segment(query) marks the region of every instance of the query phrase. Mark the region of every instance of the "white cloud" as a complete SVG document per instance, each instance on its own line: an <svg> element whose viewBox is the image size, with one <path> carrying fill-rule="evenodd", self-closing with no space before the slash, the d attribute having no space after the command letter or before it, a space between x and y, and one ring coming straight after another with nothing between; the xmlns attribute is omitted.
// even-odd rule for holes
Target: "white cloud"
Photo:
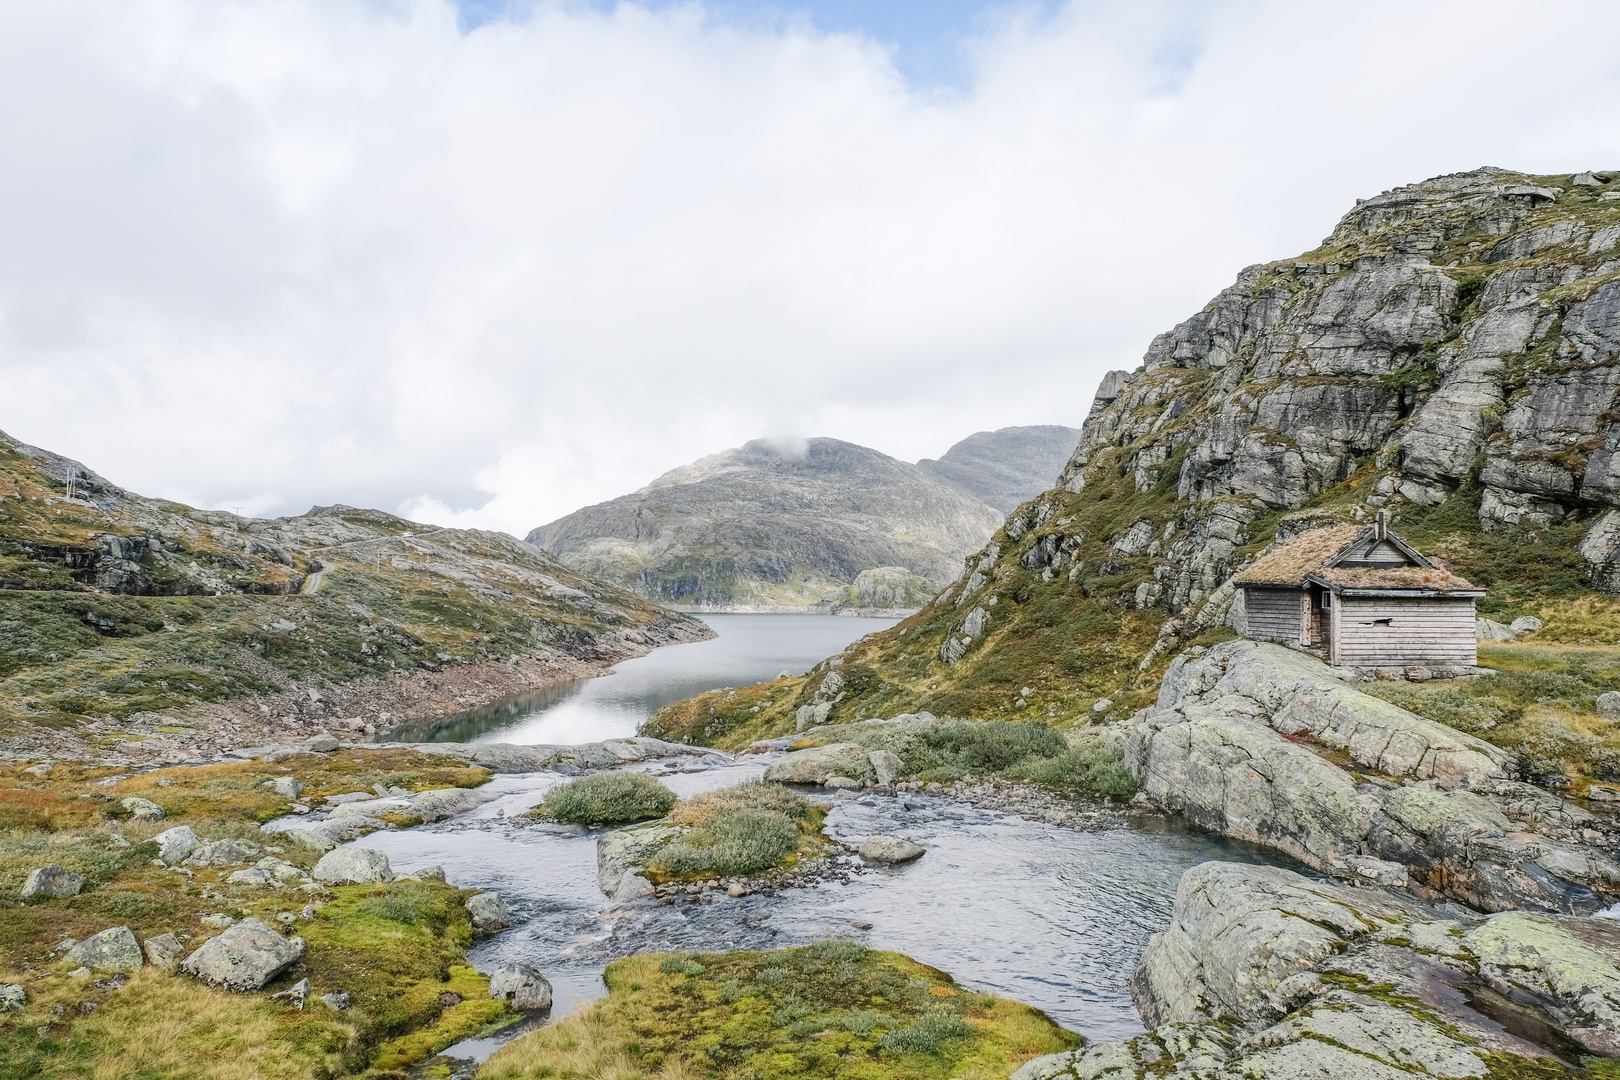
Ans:
<svg viewBox="0 0 1620 1080"><path fill-rule="evenodd" d="M334 501L400 508L436 521L523 531L583 504L630 491L670 467L757 436L838 435L914 460L982 427L1080 420L1102 370L1134 364L1152 336L1198 308L1243 265L1310 248L1358 195L1484 162L1547 171L1620 165L1620 135L1608 113L1620 94L1619 11L1602 3L1569 4L1551 21L1503 4L1076 4L1047 20L1005 19L974 46L975 82L962 93L907 86L881 47L853 36L729 26L693 7L658 13L541 4L521 19L459 34L451 7L436 0L44 0L0 6L0 378L0 429L75 456L136 490L268 514Z"/></svg>

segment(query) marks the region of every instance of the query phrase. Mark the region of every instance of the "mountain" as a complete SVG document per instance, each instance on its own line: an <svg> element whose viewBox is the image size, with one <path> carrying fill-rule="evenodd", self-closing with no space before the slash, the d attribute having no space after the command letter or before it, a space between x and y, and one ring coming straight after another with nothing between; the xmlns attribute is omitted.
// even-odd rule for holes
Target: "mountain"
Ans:
<svg viewBox="0 0 1620 1080"><path fill-rule="evenodd" d="M621 585L657 602L711 610L746 608L814 610L840 605L914 608L955 576L965 553L980 546L1001 522L1002 514L910 464L870 449L834 439L816 438L791 445L760 439L672 470L637 492L581 510L532 531L526 540L578 570ZM883 583L858 581L864 571L884 570ZM897 603L862 604L878 592Z"/></svg>
<svg viewBox="0 0 1620 1080"><path fill-rule="evenodd" d="M462 709L507 694L598 672L610 663L663 643L713 636L705 625L574 571L504 534L435 528L371 510L320 506L298 517L262 521L133 495L77 462L0 435L0 752L82 757L93 746L132 757L186 759L205 749L330 730L343 734L374 731L408 719Z"/></svg>
<svg viewBox="0 0 1620 1080"><path fill-rule="evenodd" d="M645 728L716 746L792 731L799 706L828 703L833 721L925 710L941 715L1041 717L1068 726L1123 716L1151 702L1164 665L1184 647L1231 637L1232 577L1274 541L1318 524L1359 521L1386 509L1402 537L1488 591L1480 612L1498 620L1533 614L1545 622L1537 640L1597 648L1620 635L1620 334L1620 184L1611 173L1535 176L1488 168L1413 184L1358 202L1320 247L1299 257L1248 267L1201 311L1152 341L1139 368L1105 376L1077 447L1053 488L1019 507L932 604L893 628L857 643L808 677L676 704ZM1571 710L1536 754L1614 754L1585 696L1590 678L1571 676ZM838 686L823 692L833 664Z"/></svg>
<svg viewBox="0 0 1620 1080"><path fill-rule="evenodd" d="M1004 515L1047 489L1067 463L1081 435L1080 430L1057 425L1042 425L1005 428L975 433L953 445L940 459L923 459L916 464L922 471L1000 511Z"/></svg>

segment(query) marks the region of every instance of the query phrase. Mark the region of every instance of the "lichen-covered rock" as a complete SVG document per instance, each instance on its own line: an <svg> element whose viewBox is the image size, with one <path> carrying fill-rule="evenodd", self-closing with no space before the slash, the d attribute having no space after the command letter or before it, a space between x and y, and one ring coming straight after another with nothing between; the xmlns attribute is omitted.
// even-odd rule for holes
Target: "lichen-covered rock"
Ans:
<svg viewBox="0 0 1620 1080"><path fill-rule="evenodd" d="M1596 700L1596 710L1603 719L1613 722L1620 722L1620 691L1608 691L1599 695Z"/></svg>
<svg viewBox="0 0 1620 1080"><path fill-rule="evenodd" d="M184 946L172 932L146 938L142 943L143 952L148 963L162 970L174 970L184 952Z"/></svg>
<svg viewBox="0 0 1620 1080"><path fill-rule="evenodd" d="M232 872L226 879L227 884L238 884L262 887L275 884L276 880L272 873L268 870L256 867L251 867Z"/></svg>
<svg viewBox="0 0 1620 1080"><path fill-rule="evenodd" d="M1495 916L1468 932L1462 940L1477 959L1481 976L1497 991L1516 1000L1534 999L1560 1022L1566 1033L1590 1053L1607 1057L1620 1057L1620 926L1610 919L1563 918L1509 911Z"/></svg>
<svg viewBox="0 0 1620 1080"><path fill-rule="evenodd" d="M656 823L616 830L602 834L597 842L598 883L605 894L616 899L631 899L631 896L620 897L619 893L627 878L634 877L647 886L649 892L651 884L634 871L645 866L662 847L679 836L682 830L676 827ZM630 882L637 895L644 892L635 882Z"/></svg>
<svg viewBox="0 0 1620 1080"><path fill-rule="evenodd" d="M302 782L291 776L280 776L261 781L261 785L289 799L296 799L302 793L303 787Z"/></svg>
<svg viewBox="0 0 1620 1080"><path fill-rule="evenodd" d="M65 956L68 963L89 967L92 971L130 973L140 970L144 963L144 954L133 932L127 927L116 927L99 932L73 946Z"/></svg>
<svg viewBox="0 0 1620 1080"><path fill-rule="evenodd" d="M360 884L392 881L394 877L386 853L373 849L348 846L329 851L317 863L311 872L315 880L328 884Z"/></svg>
<svg viewBox="0 0 1620 1080"><path fill-rule="evenodd" d="M914 861L922 857L926 852L925 848L902 838L880 834L874 834L861 843L857 849L858 854L867 861L882 864L900 864Z"/></svg>
<svg viewBox="0 0 1620 1080"><path fill-rule="evenodd" d="M0 984L0 1012L9 1012L20 1011L27 1005L27 995L24 987L18 984Z"/></svg>
<svg viewBox="0 0 1620 1080"><path fill-rule="evenodd" d="M50 863L29 872L18 895L20 899L58 899L79 895L85 880L81 875L67 870L58 864Z"/></svg>
<svg viewBox="0 0 1620 1080"><path fill-rule="evenodd" d="M337 846L337 842L326 836L312 830L299 828L291 828L278 831L275 835L279 838L295 843L304 848L323 853L328 852Z"/></svg>
<svg viewBox="0 0 1620 1080"><path fill-rule="evenodd" d="M1152 938L1131 981L1132 995L1145 1022L1151 1027L1177 1022L1228 1020L1245 1026L1274 1021L1290 1011L1286 997L1278 993L1279 986L1342 951L1351 941L1417 915L1413 908L1377 891L1323 885L1281 868L1210 862L1194 867L1182 875L1170 928Z"/></svg>
<svg viewBox="0 0 1620 1080"><path fill-rule="evenodd" d="M1476 617L1476 637L1479 642L1503 642L1510 643L1516 641L1517 633L1509 626L1484 617Z"/></svg>
<svg viewBox="0 0 1620 1080"><path fill-rule="evenodd" d="M151 839L159 846L159 856L165 863L174 864L181 863L202 846L202 842L188 825L173 827L158 834Z"/></svg>
<svg viewBox="0 0 1620 1080"><path fill-rule="evenodd" d="M765 773L765 780L795 783L820 784L837 775L864 781L872 777L873 771L867 748L851 743L836 743L788 753L772 764Z"/></svg>
<svg viewBox="0 0 1620 1080"><path fill-rule="evenodd" d="M302 938L284 936L256 918L248 918L231 926L216 937L210 938L179 965L181 971L209 984L240 992L259 989L304 955L305 944Z"/></svg>
<svg viewBox="0 0 1620 1080"><path fill-rule="evenodd" d="M491 974L489 993L492 998L507 1000L515 1010L526 1012L538 1012L547 1010L551 1007L553 999L553 989L550 983L540 972L526 965L507 965Z"/></svg>
<svg viewBox="0 0 1620 1080"><path fill-rule="evenodd" d="M897 778L904 774L905 764L898 755L888 750L877 750L869 753L868 757L876 783L886 786L894 783Z"/></svg>
<svg viewBox="0 0 1620 1080"><path fill-rule="evenodd" d="M469 897L465 902L465 906L469 913L474 930L480 933L496 933L510 928L511 924L509 915L503 900L498 894L491 892L482 892Z"/></svg>
<svg viewBox="0 0 1620 1080"><path fill-rule="evenodd" d="M252 861L262 856L262 848L254 843L228 839L223 839L201 844L194 852L183 861L188 865L208 867L238 865Z"/></svg>
<svg viewBox="0 0 1620 1080"><path fill-rule="evenodd" d="M156 803L146 799L134 796L121 799L120 806L132 819L146 821L155 821L162 820L166 815L165 809Z"/></svg>

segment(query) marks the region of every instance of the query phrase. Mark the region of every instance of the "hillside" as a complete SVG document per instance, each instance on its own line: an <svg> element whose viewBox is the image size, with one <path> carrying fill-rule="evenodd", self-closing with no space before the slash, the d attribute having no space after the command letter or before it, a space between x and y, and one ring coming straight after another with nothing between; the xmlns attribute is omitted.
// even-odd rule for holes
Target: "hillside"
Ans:
<svg viewBox="0 0 1620 1080"><path fill-rule="evenodd" d="M922 471L996 509L1004 516L1022 503L1046 490L1068 461L1081 433L1078 429L1056 425L1037 425L978 432L954 444L940 459L923 459L916 464Z"/></svg>
<svg viewBox="0 0 1620 1080"><path fill-rule="evenodd" d="M711 636L706 626L575 572L503 534L434 528L375 511L333 506L278 520L244 519L131 494L80 464L0 435L0 752L82 756L94 750L183 761L210 747L331 730L356 735L415 717L453 711L501 695L599 671L603 665L663 643Z"/></svg>
<svg viewBox="0 0 1620 1080"><path fill-rule="evenodd" d="M1539 759L1597 772L1620 770L1591 702L1613 677L1620 606L1620 474L1620 185L1604 174L1532 176L1484 168L1411 185L1359 202L1315 251L1247 269L1200 312L1154 340L1137 370L1108 374L1059 485L1021 506L965 565L965 578L897 627L860 641L804 678L698 697L663 710L645 730L716 746L792 731L799 706L824 702L833 721L927 710L939 715L1043 718L1066 727L1125 717L1150 700L1166 661L1186 644L1231 637L1232 576L1275 540L1317 523L1359 520L1387 508L1401 534L1489 592L1480 608L1495 619L1534 613L1546 622L1514 683L1487 695L1483 679L1426 708L1451 711L1445 722L1503 739L1516 730Z"/></svg>
<svg viewBox="0 0 1620 1080"><path fill-rule="evenodd" d="M707 610L746 609L826 610L836 605L914 608L955 577L964 555L979 546L1002 521L997 511L910 465L871 449L833 439L817 438L793 447L759 439L668 472L637 492L578 511L533 531L526 539L581 572L614 582L656 602Z"/></svg>

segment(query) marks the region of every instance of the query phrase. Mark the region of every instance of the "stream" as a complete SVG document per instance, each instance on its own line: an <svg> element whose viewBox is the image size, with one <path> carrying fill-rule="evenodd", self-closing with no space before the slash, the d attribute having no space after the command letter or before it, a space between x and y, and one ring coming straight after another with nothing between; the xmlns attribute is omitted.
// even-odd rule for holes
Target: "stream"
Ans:
<svg viewBox="0 0 1620 1080"><path fill-rule="evenodd" d="M497 891L509 907L513 929L476 944L470 959L482 971L515 962L533 965L553 982L555 1018L604 993L600 972L615 958L648 951L780 948L839 934L934 965L971 988L1031 1004L1091 1040L1123 1039L1143 1031L1127 982L1149 937L1167 926L1182 872L1202 861L1278 862L1278 856L1151 816L1128 814L1099 801L1089 825L1053 826L939 796L870 794L830 804L826 833L850 846L879 831L907 837L929 849L921 861L902 867L868 867L851 854L843 864L850 874L805 887L732 898L716 892L663 904L651 899L612 905L596 885L596 830L512 820L568 777L543 772L497 776L487 789L500 798L456 819L404 830L373 833L356 843L385 851L398 874L438 864L453 885ZM431 733L441 739L495 738L515 742L575 742L627 735L660 704L710 688L772 677L783 668L799 671L887 621L821 616L708 616L721 634L715 641L667 647L620 666L618 673L513 707L488 709L442 722ZM639 765L684 796L761 776L774 754L709 767L689 759ZM513 1031L462 1042L436 1061L465 1065L484 1059ZM794 626L801 620L841 624Z"/></svg>

